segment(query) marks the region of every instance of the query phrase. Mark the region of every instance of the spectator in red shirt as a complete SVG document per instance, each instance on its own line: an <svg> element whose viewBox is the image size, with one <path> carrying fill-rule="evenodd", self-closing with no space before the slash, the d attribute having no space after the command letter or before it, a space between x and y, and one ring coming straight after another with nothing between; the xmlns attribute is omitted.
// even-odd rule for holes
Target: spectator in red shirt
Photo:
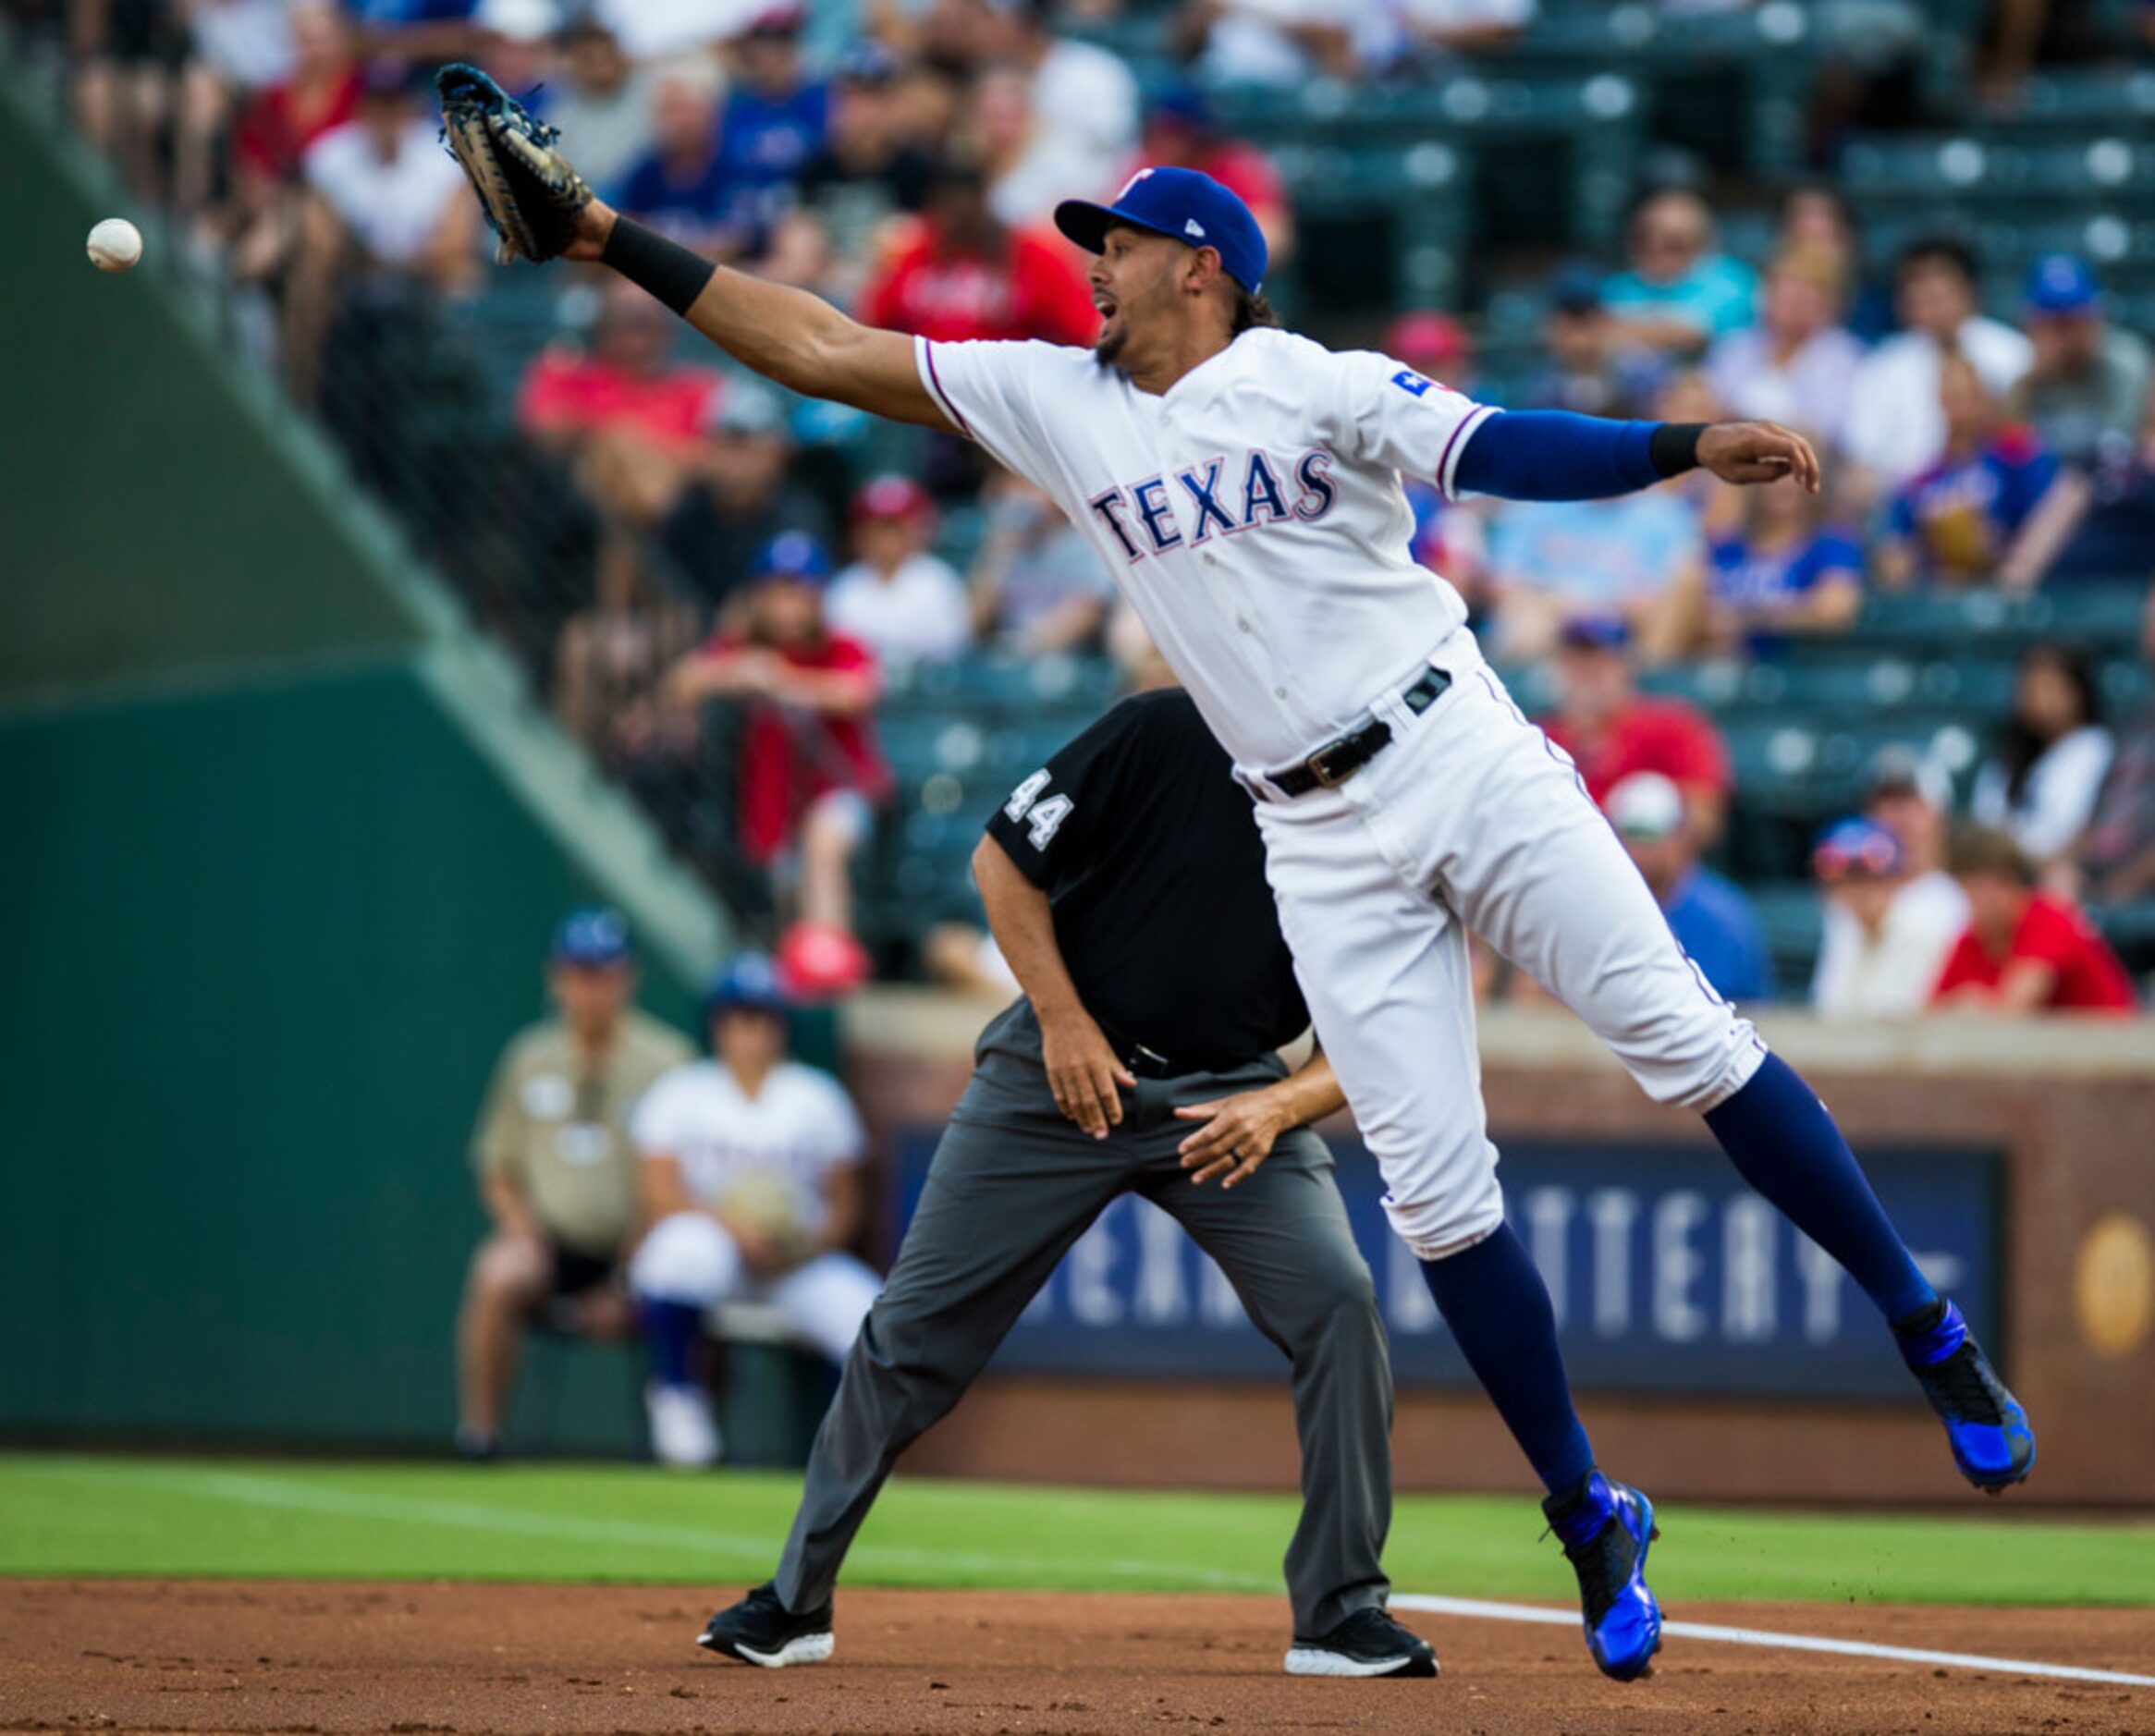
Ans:
<svg viewBox="0 0 2155 1736"><path fill-rule="evenodd" d="M1194 85L1176 82L1158 93L1146 116L1138 153L1126 173L1148 165L1187 167L1208 175L1240 196L1255 217L1267 245L1271 269L1276 272L1292 259L1295 236L1292 206L1280 174L1264 151L1220 129L1206 94Z"/></svg>
<svg viewBox="0 0 2155 1736"><path fill-rule="evenodd" d="M234 174L284 184L296 180L307 148L329 130L356 117L363 80L345 17L334 6L310 4L295 6L288 16L294 62L288 77L259 92L235 122L231 144Z"/></svg>
<svg viewBox="0 0 2155 1736"><path fill-rule="evenodd" d="M1970 925L1947 959L1931 1000L1935 1008L1969 1008L2014 1015L2055 1010L2131 1014L2137 1004L2131 982L2119 960L2076 905L2054 894L2037 889L2034 867L2009 835L1992 828L1972 825L1955 837L1951 852L1951 869L1970 900Z"/></svg>
<svg viewBox="0 0 2155 1736"><path fill-rule="evenodd" d="M863 291L859 316L869 324L949 342L972 339L1041 339L1063 345L1091 345L1100 324L1084 277L1064 245L1043 236L1007 228L989 211L985 177L973 165L949 164L938 169L924 215L884 257Z"/></svg>
<svg viewBox="0 0 2155 1736"><path fill-rule="evenodd" d="M363 81L345 18L334 5L310 3L293 6L287 18L293 62L286 77L256 92L232 124L227 156L230 187L222 203L205 215L205 231L225 245L229 266L238 282L276 293L297 259L303 200L299 187L303 153L316 140L357 116Z"/></svg>
<svg viewBox="0 0 2155 1736"><path fill-rule="evenodd" d="M729 699L742 707L739 771L739 844L753 865L772 872L782 908L817 930L851 935L851 860L871 835L875 809L888 800L892 779L875 736L871 715L881 692L875 655L858 641L829 631L823 617L823 589L831 568L821 544L802 532L786 532L759 550L742 625L722 629L671 672L668 698L683 707Z"/></svg>
<svg viewBox="0 0 2155 1736"><path fill-rule="evenodd" d="M540 446L571 464L581 488L594 500L639 525L653 524L672 507L702 449L704 428L724 382L716 370L674 363L671 354L676 321L667 310L625 279L609 278L585 349L551 346L533 361L520 389L518 422Z"/></svg>
<svg viewBox="0 0 2155 1736"><path fill-rule="evenodd" d="M1683 790L1693 832L1703 852L1719 837L1732 781L1726 749L1711 721L1694 705L1679 699L1642 696L1636 690L1627 627L1615 616L1590 615L1573 617L1561 628L1558 660L1559 697L1557 712L1542 723L1550 740L1573 758L1593 801L1601 805L1616 784L1634 773L1651 770L1670 778Z"/></svg>

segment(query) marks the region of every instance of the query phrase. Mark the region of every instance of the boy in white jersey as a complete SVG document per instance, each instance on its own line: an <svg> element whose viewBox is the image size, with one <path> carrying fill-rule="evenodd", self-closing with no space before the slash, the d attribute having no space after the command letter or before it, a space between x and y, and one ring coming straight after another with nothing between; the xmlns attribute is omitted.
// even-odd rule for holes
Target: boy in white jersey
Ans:
<svg viewBox="0 0 2155 1736"><path fill-rule="evenodd" d="M834 1363L842 1362L880 1285L868 1267L846 1252L863 1225L864 1134L853 1106L835 1078L786 1057L786 998L768 959L744 953L714 983L704 1006L714 1058L683 1065L655 1081L631 1119L648 1231L631 1263L630 1278L653 1350L654 1372L647 1391L655 1456L671 1466L701 1466L715 1461L720 1449L706 1391L694 1375L693 1354L708 1309L726 1302L751 1300L767 1303Z"/></svg>
<svg viewBox="0 0 2155 1736"><path fill-rule="evenodd" d="M1205 175L1141 169L1110 208L1068 201L1056 214L1064 234L1098 256L1089 275L1103 328L1093 351L1035 344L934 345L865 328L810 295L713 266L569 187L577 229L566 257L601 261L656 296L741 361L804 394L971 436L1054 497L1092 541L1258 800L1269 877L1316 1026L1388 1185L1387 1208L1461 1348L1549 1492L1544 1508L1578 1575L1587 1641L1598 1667L1622 1681L1645 1675L1660 1643L1660 1611L1643 1578L1653 1510L1643 1496L1602 1475L1572 1404L1546 1288L1507 1224L1479 1096L1466 935L1477 931L1588 1021L1652 1096L1697 1108L1747 1181L1839 1260L1882 1311L1970 1482L1995 1492L2028 1473L2033 1432L1953 1310L1918 1271L1818 1098L1700 979L1569 763L1519 712L1480 657L1455 592L1411 560L1402 471L1458 492L1563 500L1624 494L1697 466L1730 483L1819 482L1817 456L1800 436L1768 422L1679 427L1483 408L1382 355L1338 353L1269 327L1263 235L1242 202ZM1103 1045L1088 1070L1110 1119L1120 1116L1114 1057Z"/></svg>

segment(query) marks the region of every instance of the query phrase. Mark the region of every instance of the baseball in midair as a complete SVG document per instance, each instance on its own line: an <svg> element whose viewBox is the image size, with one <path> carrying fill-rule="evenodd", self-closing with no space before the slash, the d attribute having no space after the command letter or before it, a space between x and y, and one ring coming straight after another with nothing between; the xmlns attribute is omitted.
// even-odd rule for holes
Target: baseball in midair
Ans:
<svg viewBox="0 0 2155 1736"><path fill-rule="evenodd" d="M101 271L115 273L128 271L140 261L143 249L142 236L135 225L123 218L105 218L94 225L87 238L87 252L91 262Z"/></svg>

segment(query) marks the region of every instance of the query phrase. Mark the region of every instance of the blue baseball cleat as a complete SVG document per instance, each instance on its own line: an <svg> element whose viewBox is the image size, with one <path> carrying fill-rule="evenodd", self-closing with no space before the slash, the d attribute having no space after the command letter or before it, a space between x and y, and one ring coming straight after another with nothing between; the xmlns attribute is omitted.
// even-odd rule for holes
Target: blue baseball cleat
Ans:
<svg viewBox="0 0 2155 1736"><path fill-rule="evenodd" d="M1610 1481L1596 1470L1572 1493L1544 1501L1544 1512L1578 1576L1587 1645L1599 1669L1614 1680L1629 1681L1649 1674L1653 1657L1660 1649L1661 1611L1644 1577L1649 1545L1659 1534L1651 1504L1641 1492Z"/></svg>
<svg viewBox="0 0 2155 1736"><path fill-rule="evenodd" d="M2028 1476L2036 1457L2036 1440L2026 1412L1996 1375L1954 1304L1942 1301L1895 1326L1899 1350L1945 1427L1954 1461L1963 1475L1976 1487L1994 1496Z"/></svg>

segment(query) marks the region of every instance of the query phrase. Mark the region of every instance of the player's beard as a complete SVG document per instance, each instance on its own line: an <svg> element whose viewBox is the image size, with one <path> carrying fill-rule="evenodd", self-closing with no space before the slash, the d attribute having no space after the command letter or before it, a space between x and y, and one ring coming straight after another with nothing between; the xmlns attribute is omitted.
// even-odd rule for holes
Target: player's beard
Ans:
<svg viewBox="0 0 2155 1736"><path fill-rule="evenodd" d="M1094 347L1095 359L1104 368L1116 368L1129 339L1129 327L1125 320L1105 325Z"/></svg>

